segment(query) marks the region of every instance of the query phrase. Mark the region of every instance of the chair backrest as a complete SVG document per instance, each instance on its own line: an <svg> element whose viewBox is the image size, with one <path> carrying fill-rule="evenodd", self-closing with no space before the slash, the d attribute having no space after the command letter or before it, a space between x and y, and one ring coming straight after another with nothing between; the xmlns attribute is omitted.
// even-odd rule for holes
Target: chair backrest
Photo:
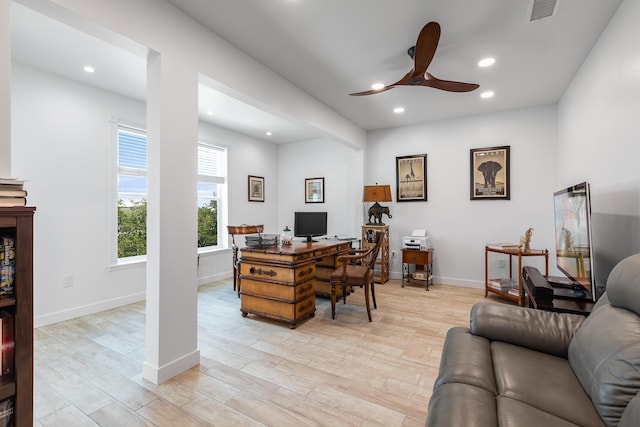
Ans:
<svg viewBox="0 0 640 427"><path fill-rule="evenodd" d="M366 264L369 269L374 269L376 260L378 256L380 248L385 237L385 233L381 231L376 231L374 239L375 244L369 255L369 259L368 259Z"/></svg>

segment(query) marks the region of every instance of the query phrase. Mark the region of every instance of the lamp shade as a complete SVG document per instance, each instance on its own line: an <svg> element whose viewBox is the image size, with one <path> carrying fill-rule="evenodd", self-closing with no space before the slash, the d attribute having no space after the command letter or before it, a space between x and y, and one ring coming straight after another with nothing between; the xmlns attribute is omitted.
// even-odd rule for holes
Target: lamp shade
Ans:
<svg viewBox="0 0 640 427"><path fill-rule="evenodd" d="M364 186L363 197L363 202L388 202L392 201L391 190L390 185L371 185L367 186Z"/></svg>

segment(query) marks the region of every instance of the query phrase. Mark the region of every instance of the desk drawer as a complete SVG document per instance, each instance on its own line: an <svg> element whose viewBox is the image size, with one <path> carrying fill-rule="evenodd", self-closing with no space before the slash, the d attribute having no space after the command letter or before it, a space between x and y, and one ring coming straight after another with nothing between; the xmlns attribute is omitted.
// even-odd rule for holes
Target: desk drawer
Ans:
<svg viewBox="0 0 640 427"><path fill-rule="evenodd" d="M403 263L423 265L430 264L430 258L431 252L427 251L409 250L403 250Z"/></svg>
<svg viewBox="0 0 640 427"><path fill-rule="evenodd" d="M291 303L244 294L241 295L241 311L245 313L252 313L262 315L280 320L286 320L290 322L295 322L315 312L315 294L295 303Z"/></svg>
<svg viewBox="0 0 640 427"><path fill-rule="evenodd" d="M266 280L279 282L298 283L304 282L314 277L316 269L314 261L293 267L280 266L242 261L240 264L240 272L243 281L248 278L252 278L260 280Z"/></svg>
<svg viewBox="0 0 640 427"><path fill-rule="evenodd" d="M313 279L307 281L296 285L282 284L249 279L244 278L241 283L242 294L243 293L289 301L298 301L307 297L315 292L315 284Z"/></svg>

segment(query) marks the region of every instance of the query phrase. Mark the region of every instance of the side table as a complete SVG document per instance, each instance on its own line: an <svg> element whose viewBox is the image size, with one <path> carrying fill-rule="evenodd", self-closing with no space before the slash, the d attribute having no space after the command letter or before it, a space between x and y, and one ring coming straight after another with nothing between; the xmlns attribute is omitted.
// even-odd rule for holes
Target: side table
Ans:
<svg viewBox="0 0 640 427"><path fill-rule="evenodd" d="M405 276L408 283L412 280L426 284L426 291L429 291L429 284L432 284L433 277L432 266L432 257L433 249L402 249L402 287L404 287ZM412 278L409 270L409 265L415 265L414 273ZM406 274L405 271L405 264L406 266Z"/></svg>
<svg viewBox="0 0 640 427"><path fill-rule="evenodd" d="M523 258L540 256L544 257L545 267L545 276L549 275L548 266L548 249L536 250L532 249L528 251L523 251L519 248L507 247L496 247L489 245L485 245L485 298L489 292L494 293L511 300L517 302L519 306L525 306L525 292L521 273L523 265ZM517 269L517 295L512 295L506 290L499 290L489 287L488 264L489 253L505 254L509 256L509 278L513 281L512 257L517 257L518 266Z"/></svg>

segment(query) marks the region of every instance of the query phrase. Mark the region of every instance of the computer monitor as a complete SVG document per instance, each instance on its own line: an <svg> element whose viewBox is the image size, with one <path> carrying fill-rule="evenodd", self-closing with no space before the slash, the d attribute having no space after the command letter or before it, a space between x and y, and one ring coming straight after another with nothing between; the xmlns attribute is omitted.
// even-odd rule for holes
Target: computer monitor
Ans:
<svg viewBox="0 0 640 427"><path fill-rule="evenodd" d="M307 242L313 242L313 237L323 236L327 234L327 212L295 212L294 221L294 236L299 237L305 237Z"/></svg>

